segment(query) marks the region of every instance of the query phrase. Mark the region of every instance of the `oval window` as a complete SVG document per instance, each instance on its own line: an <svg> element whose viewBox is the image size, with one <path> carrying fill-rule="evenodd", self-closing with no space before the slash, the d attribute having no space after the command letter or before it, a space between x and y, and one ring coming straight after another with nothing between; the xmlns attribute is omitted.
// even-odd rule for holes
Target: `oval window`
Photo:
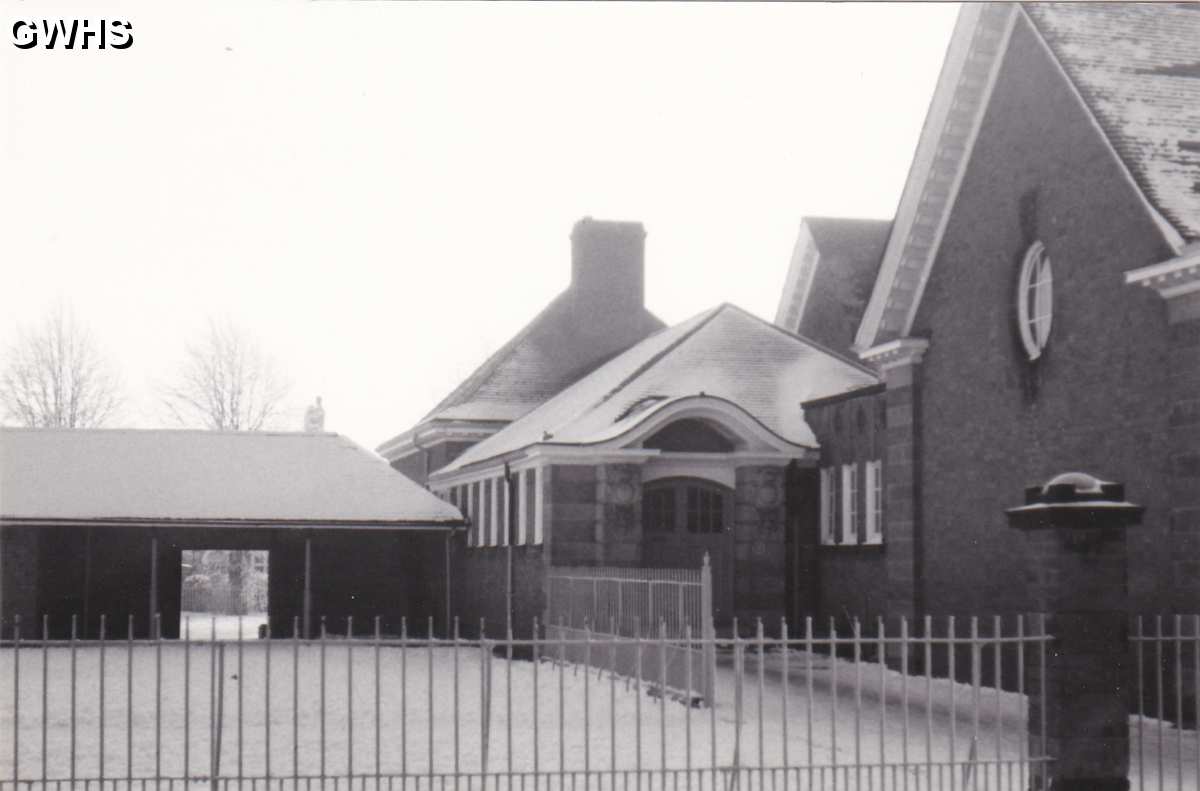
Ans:
<svg viewBox="0 0 1200 791"><path fill-rule="evenodd" d="M1020 273L1017 297L1019 331L1024 348L1031 361L1039 358L1047 343L1051 329L1053 309L1053 279L1050 260L1046 255L1044 245L1036 240L1025 255Z"/></svg>

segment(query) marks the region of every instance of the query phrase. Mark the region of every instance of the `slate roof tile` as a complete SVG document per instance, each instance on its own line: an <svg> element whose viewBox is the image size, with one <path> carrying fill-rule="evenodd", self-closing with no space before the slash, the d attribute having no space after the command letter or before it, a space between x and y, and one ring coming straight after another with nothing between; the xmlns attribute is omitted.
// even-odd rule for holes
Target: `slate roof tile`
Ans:
<svg viewBox="0 0 1200 791"><path fill-rule="evenodd" d="M1148 199L1185 239L1200 239L1200 5L1145 3L1029 3L1024 6Z"/></svg>

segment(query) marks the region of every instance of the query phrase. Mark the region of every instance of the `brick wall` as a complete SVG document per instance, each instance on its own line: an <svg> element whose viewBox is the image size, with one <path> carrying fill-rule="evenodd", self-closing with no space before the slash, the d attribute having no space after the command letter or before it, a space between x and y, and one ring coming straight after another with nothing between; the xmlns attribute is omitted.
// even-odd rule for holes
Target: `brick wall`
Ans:
<svg viewBox="0 0 1200 791"><path fill-rule="evenodd" d="M747 466L736 469L735 507L733 532L734 552L734 613L744 627L753 628L753 619L761 617L774 628L785 609L785 522L784 471L783 467Z"/></svg>
<svg viewBox="0 0 1200 791"><path fill-rule="evenodd" d="M600 561L603 565L618 566L637 566L642 560L641 543L642 534L641 517L641 469L639 465L627 464L610 464L597 466L597 514L599 521Z"/></svg>
<svg viewBox="0 0 1200 791"><path fill-rule="evenodd" d="M543 468L545 501L543 509L546 541L550 551L550 564L561 566L584 565L600 565L603 561L603 552L600 542L600 514L604 511L598 497L601 486L600 474L597 467L588 465L552 465Z"/></svg>
<svg viewBox="0 0 1200 791"><path fill-rule="evenodd" d="M830 616L845 621L849 616L870 617L886 613L889 593L887 560L893 538L889 510L885 505L885 533L883 546L817 546L818 600L807 609L824 624ZM889 486L899 473L886 460L887 441L887 410L891 394L872 389L857 397L841 398L805 405L805 418L820 443L820 467L828 467L885 458L884 480Z"/></svg>
<svg viewBox="0 0 1200 791"><path fill-rule="evenodd" d="M1190 318L1171 325L1168 357L1171 405L1169 419L1169 448L1170 542L1175 550L1172 556L1172 574L1175 597L1172 607L1176 612L1195 612L1200 593L1200 318Z"/></svg>
<svg viewBox="0 0 1200 791"><path fill-rule="evenodd" d="M1024 486L1063 471L1079 469L1126 483L1130 498L1148 507L1144 527L1130 535L1130 586L1135 609L1165 609L1171 602L1169 507L1168 399L1169 339L1163 303L1151 290L1124 286L1123 271L1168 259L1170 252L1100 136L1024 21L1019 20L911 334L931 340L920 370L919 427L924 590L930 613L1013 612L1029 605L1020 570L1026 565L1022 547L1005 527L1003 509L1018 503ZM1029 363L1017 337L1014 318L1016 279L1022 257L1034 238L1044 241L1053 266L1055 310L1050 344L1039 362Z"/></svg>

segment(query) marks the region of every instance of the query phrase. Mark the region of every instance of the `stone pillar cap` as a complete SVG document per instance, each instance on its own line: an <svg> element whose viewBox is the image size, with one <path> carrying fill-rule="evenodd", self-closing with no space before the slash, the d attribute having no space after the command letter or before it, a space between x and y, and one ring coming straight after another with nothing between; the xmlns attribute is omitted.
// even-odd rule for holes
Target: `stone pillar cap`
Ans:
<svg viewBox="0 0 1200 791"><path fill-rule="evenodd" d="M1072 527L1106 527L1125 526L1140 523L1144 508L1126 501L1124 484L1105 481L1087 473L1069 472L1054 476L1044 484L1028 487L1025 491L1025 505L1007 510L1010 526L1019 528Z"/></svg>

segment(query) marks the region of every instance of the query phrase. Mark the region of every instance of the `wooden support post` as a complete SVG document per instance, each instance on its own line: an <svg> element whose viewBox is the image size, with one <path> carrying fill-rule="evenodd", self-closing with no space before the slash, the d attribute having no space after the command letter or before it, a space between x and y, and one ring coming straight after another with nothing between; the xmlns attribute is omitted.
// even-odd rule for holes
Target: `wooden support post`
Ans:
<svg viewBox="0 0 1200 791"><path fill-rule="evenodd" d="M156 533L152 533L151 539L150 578L149 609L147 625L147 636L152 637L154 633L154 620L158 607L158 537Z"/></svg>
<svg viewBox="0 0 1200 791"><path fill-rule="evenodd" d="M92 571L92 548L93 528L89 525L85 530L85 551L83 581L83 636L87 638L90 620L90 595Z"/></svg>
<svg viewBox="0 0 1200 791"><path fill-rule="evenodd" d="M452 634L452 606L451 597L452 593L451 570L451 541L453 534L452 532L446 534L445 543L445 632L448 636Z"/></svg>
<svg viewBox="0 0 1200 791"><path fill-rule="evenodd" d="M311 573L312 569L311 538L306 535L305 543L304 587L302 604L303 616L303 631L305 639L309 639L311 635Z"/></svg>
<svg viewBox="0 0 1200 791"><path fill-rule="evenodd" d="M506 531L506 618L507 634L512 634L513 628L513 554L514 524L516 516L516 494L515 479L507 462L504 467L504 475L507 494L506 503L505 527Z"/></svg>

